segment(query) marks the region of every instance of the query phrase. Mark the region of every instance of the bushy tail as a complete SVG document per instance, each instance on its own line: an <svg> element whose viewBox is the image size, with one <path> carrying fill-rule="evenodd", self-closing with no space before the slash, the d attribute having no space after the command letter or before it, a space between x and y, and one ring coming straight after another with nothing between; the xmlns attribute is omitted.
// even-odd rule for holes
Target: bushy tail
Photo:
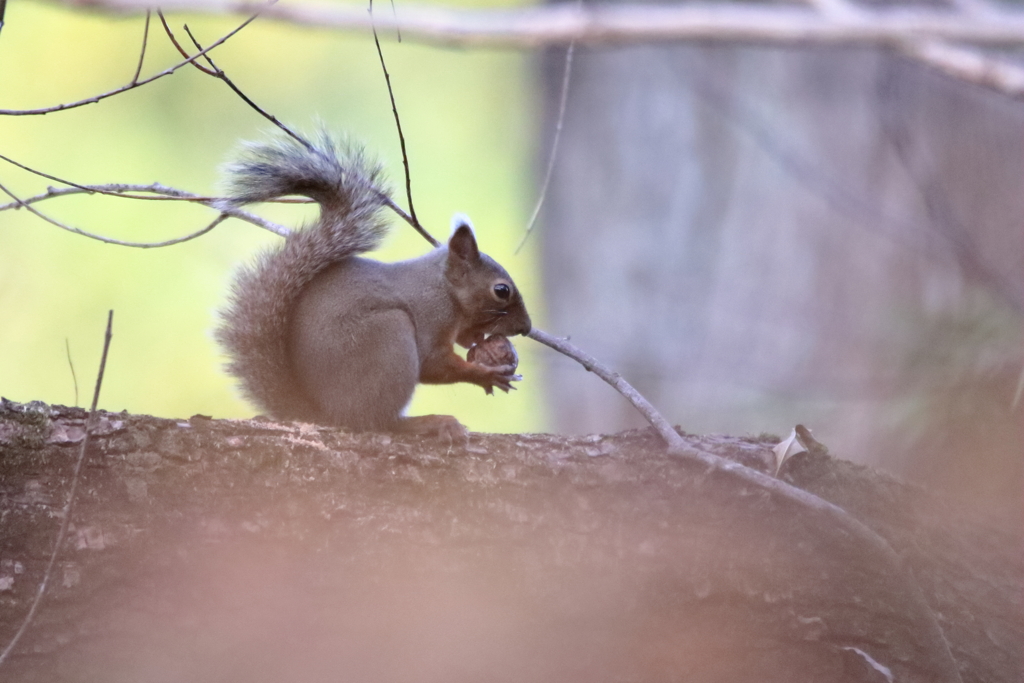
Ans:
<svg viewBox="0 0 1024 683"><path fill-rule="evenodd" d="M288 195L308 196L320 204L320 218L313 224L290 234L282 248L261 253L253 264L239 268L227 306L219 312L220 323L214 334L229 357L228 372L238 378L247 397L277 419L308 419L317 412L297 385L289 358L287 342L291 314L300 293L321 270L349 256L377 248L388 228L380 211L389 197L382 185L380 164L368 162L360 149L350 145L341 147L324 132L312 150L292 138L280 137L268 142L247 144L242 159L228 166L228 197L234 205L265 201Z"/></svg>

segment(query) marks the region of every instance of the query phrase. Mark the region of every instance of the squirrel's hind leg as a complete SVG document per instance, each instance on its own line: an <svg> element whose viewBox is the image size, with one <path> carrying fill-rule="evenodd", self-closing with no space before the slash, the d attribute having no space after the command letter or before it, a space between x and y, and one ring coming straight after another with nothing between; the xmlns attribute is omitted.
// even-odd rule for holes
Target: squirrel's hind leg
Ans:
<svg viewBox="0 0 1024 683"><path fill-rule="evenodd" d="M359 431L391 431L402 423L401 413L411 398L419 376L419 363L412 322L403 311L391 309L368 313L356 320L346 316L321 315L300 317L305 323L292 336L293 366L306 394L316 406L324 423Z"/></svg>
<svg viewBox="0 0 1024 683"><path fill-rule="evenodd" d="M400 310L390 309L369 313L355 320L348 316L334 316L331 311L299 318L307 323L295 331L292 340L294 368L306 395L312 399L322 422L357 431L390 431L407 434L434 435L454 443L466 443L468 431L453 416L437 415L403 417L401 413L410 400L420 376L420 368L413 324L406 313Z"/></svg>

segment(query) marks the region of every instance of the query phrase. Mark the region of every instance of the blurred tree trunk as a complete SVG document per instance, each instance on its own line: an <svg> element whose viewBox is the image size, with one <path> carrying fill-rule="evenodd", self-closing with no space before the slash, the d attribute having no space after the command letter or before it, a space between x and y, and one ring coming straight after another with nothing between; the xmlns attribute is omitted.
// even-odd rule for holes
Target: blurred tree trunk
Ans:
<svg viewBox="0 0 1024 683"><path fill-rule="evenodd" d="M1024 107L1019 103L879 51L863 49L773 49L659 45L609 49L577 49L561 145L540 231L550 326L616 367L672 419L694 431L780 432L801 421L844 456L881 465L1002 504L1019 505L1024 477L1024 406L1010 407L1022 363L1024 294ZM551 401L558 430L579 433L639 425L628 405L552 357ZM565 53L553 50L543 61L549 131L557 108Z"/></svg>

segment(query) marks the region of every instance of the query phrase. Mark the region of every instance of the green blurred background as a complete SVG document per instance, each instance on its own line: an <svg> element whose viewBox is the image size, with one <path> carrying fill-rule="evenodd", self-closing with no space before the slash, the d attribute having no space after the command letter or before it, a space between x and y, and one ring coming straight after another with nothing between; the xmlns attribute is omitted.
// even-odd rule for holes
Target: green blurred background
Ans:
<svg viewBox="0 0 1024 683"><path fill-rule="evenodd" d="M108 310L115 310L114 337L100 406L175 418L201 414L222 418L254 415L220 367L223 360L209 332L236 265L281 239L249 224L231 220L200 239L168 248L145 250L103 244L58 229L23 210L0 212L0 393L11 400L74 404L77 396L64 344L68 344L78 379L77 404L89 404ZM535 251L528 247L514 256L534 199L533 145L538 119L530 55L508 52L443 50L386 39L384 45L409 148L416 208L426 227L443 240L453 211L465 212L474 220L482 247L513 273L537 323L543 324ZM159 182L197 193L216 193L219 166L230 157L239 140L260 137L270 126L220 82L187 67L156 82L92 105L44 116L0 116L0 153L40 170L82 184ZM371 37L312 30L257 21L213 53L217 62L249 96L290 125L309 132L321 119L330 130L350 133L383 161L403 205L401 158L384 81ZM134 72L143 32L142 17L111 18L30 2L10 3L0 41L0 109L38 108L84 98L124 85ZM507 432L546 429L536 344L519 340L523 381L518 392L490 398L470 385L419 388L409 413L453 413L473 430ZM215 216L198 206L91 196L49 200L36 207L70 225L129 241L158 241L195 231ZM397 222L379 258L393 260L422 254L427 244L404 224ZM236 26L238 19L170 15L175 31L186 22L206 45ZM179 62L154 17L143 76ZM22 197L40 193L51 183L0 161L0 182ZM298 224L310 207L261 207L258 212L285 225Z"/></svg>

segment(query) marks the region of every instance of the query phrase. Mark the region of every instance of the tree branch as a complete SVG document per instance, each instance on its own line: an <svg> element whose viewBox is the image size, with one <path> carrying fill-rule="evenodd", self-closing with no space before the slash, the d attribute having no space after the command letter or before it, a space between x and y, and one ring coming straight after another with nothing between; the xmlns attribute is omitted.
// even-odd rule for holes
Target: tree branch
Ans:
<svg viewBox="0 0 1024 683"><path fill-rule="evenodd" d="M942 39L987 45L1018 45L1024 42L1024 12L1006 10L970 15L942 9L906 8L861 11L848 15L827 16L807 8L749 3L591 6L577 7L575 3L511 9L471 10L436 7L404 7L397 17L378 16L371 19L361 7L320 2L300 2L268 7L259 3L224 0L170 0L161 5L165 12L197 12L215 14L250 14L258 10L263 18L322 28L370 32L375 22L378 30L393 31L401 27L403 38L440 45L464 47L530 48L575 42L592 45L645 42L692 40L770 44L864 44L893 46L910 39ZM141 13L151 4L146 0L65 0L69 5L116 12Z"/></svg>

